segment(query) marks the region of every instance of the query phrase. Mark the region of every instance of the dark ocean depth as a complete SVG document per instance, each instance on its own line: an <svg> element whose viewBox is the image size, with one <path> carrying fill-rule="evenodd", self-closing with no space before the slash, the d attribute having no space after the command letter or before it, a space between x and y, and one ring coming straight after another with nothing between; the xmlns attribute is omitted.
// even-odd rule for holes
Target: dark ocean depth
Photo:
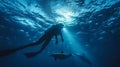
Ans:
<svg viewBox="0 0 120 67"><path fill-rule="evenodd" d="M0 0L0 67L120 67L120 1L118 0ZM62 41L60 36L58 36L58 44L56 44L56 40L55 37L53 37L42 52L37 54L36 56L32 57L29 58L25 56L25 54L31 52L35 52L41 49L42 47L42 43L36 46L25 47L24 50L22 46L24 46L28 44L34 43L39 40L52 25L59 24L57 23L60 23L64 24L64 28L62 29L62 33L64 41ZM47 38L49 41L49 34ZM14 48L18 48L18 50L16 49ZM3 50L7 50L6 52ZM15 49L13 50L10 49Z"/></svg>

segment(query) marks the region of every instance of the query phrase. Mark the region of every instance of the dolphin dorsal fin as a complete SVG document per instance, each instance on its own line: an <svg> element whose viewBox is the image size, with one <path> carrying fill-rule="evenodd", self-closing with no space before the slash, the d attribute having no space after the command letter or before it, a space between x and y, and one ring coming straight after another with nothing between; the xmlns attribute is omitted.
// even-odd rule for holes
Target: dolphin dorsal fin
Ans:
<svg viewBox="0 0 120 67"><path fill-rule="evenodd" d="M64 53L64 51L61 51L61 53Z"/></svg>

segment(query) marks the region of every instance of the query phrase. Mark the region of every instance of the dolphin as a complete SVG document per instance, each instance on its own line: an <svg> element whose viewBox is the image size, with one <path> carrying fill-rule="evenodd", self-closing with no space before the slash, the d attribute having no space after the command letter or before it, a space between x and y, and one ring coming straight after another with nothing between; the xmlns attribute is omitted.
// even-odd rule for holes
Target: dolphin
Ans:
<svg viewBox="0 0 120 67"><path fill-rule="evenodd" d="M55 61L58 60L63 60L71 57L72 55L72 54L60 53L53 53L49 55L52 57L53 57Z"/></svg>

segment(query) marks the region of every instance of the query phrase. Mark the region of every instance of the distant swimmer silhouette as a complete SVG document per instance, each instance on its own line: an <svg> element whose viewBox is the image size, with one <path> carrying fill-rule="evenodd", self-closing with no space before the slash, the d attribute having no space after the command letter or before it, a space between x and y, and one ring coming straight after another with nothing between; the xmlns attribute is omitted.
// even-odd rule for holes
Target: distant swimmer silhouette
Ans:
<svg viewBox="0 0 120 67"><path fill-rule="evenodd" d="M37 46L37 45L40 45L42 43L44 44L41 46L41 49L36 52L25 53L25 55L26 57L30 58L30 57L33 57L42 52L46 47L48 45L52 38L53 38L54 35L56 39L56 44L58 44L58 38L57 37L59 35L61 36L61 40L62 40L62 42L64 42L64 40L62 35L62 30L64 26L62 23L59 23L50 27L49 29L45 31L45 34L37 41L33 43L31 43L24 46L21 46L22 47L14 48L14 49L7 49L7 50L2 50L0 51L0 57L6 56L20 50L22 50L23 49L31 46ZM43 42L44 42L44 43Z"/></svg>

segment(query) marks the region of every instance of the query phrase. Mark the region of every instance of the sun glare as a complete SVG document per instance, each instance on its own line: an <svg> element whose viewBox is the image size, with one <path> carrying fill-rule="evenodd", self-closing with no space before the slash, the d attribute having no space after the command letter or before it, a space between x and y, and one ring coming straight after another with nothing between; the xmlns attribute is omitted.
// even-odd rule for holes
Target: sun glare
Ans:
<svg viewBox="0 0 120 67"><path fill-rule="evenodd" d="M75 23L73 22L75 19L76 18L72 18L76 16L73 12L64 8L60 9L57 9L56 12L59 16L55 18L57 22L61 22L67 25Z"/></svg>

